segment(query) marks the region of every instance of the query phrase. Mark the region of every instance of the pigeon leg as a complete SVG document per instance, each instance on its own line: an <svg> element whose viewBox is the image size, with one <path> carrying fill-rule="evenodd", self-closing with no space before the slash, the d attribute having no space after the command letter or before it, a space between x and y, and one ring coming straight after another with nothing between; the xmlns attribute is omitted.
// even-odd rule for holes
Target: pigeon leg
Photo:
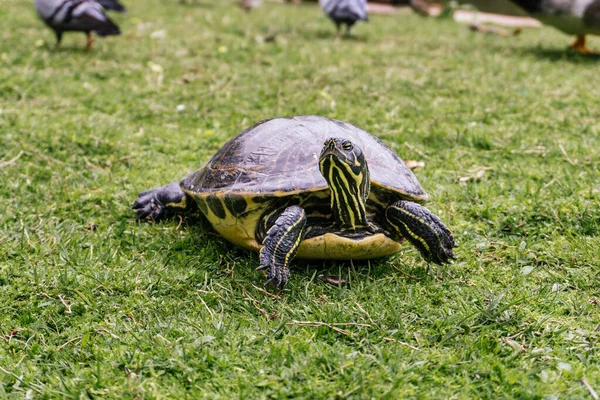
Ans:
<svg viewBox="0 0 600 400"><path fill-rule="evenodd" d="M93 41L93 38L91 32L87 32L87 42L85 50L87 51L91 51L94 39Z"/></svg>
<svg viewBox="0 0 600 400"><path fill-rule="evenodd" d="M60 48L62 39L62 35L63 33L59 31L57 31L55 32L57 41L56 40L55 48Z"/></svg>
<svg viewBox="0 0 600 400"><path fill-rule="evenodd" d="M584 35L578 35L575 40L569 47L573 50L579 53L584 54L592 54L592 50L591 52L586 46L586 36Z"/></svg>

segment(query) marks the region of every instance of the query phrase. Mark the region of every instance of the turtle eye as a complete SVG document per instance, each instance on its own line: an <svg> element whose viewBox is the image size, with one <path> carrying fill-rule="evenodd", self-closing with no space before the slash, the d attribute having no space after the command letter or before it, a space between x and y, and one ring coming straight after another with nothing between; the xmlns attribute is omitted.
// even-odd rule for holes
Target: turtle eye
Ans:
<svg viewBox="0 0 600 400"><path fill-rule="evenodd" d="M346 151L351 151L353 148L353 146L351 142L349 141L344 141L342 144L342 148Z"/></svg>

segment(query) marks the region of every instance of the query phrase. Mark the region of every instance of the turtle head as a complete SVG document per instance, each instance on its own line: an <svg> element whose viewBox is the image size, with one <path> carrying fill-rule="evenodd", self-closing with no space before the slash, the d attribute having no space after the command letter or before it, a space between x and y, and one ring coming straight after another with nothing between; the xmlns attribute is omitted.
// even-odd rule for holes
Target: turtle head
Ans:
<svg viewBox="0 0 600 400"><path fill-rule="evenodd" d="M361 149L350 141L342 138L331 138L325 141L319 160L319 168L331 191L331 205L334 217L339 225L344 229L354 230L368 225L366 217L366 201L369 195L370 187L370 177L367 162Z"/></svg>

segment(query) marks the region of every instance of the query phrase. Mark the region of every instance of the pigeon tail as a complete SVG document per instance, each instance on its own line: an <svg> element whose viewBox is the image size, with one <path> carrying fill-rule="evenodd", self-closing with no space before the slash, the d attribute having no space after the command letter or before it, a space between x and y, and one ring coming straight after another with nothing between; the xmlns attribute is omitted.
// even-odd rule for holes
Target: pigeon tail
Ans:
<svg viewBox="0 0 600 400"><path fill-rule="evenodd" d="M116 0L95 0L105 9L123 13L126 12L126 8L120 3Z"/></svg>

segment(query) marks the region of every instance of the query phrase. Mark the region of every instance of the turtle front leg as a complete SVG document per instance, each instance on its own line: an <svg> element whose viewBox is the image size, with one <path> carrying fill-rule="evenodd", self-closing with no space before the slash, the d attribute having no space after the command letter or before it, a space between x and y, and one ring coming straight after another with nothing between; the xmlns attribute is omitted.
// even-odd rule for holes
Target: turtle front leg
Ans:
<svg viewBox="0 0 600 400"><path fill-rule="evenodd" d="M175 182L161 187L148 190L140 193L131 208L136 212L138 219L144 219L159 220L167 218L176 214L180 214L191 210L196 206L195 202L188 198L181 189L179 183Z"/></svg>
<svg viewBox="0 0 600 400"><path fill-rule="evenodd" d="M284 287L290 275L288 267L289 263L294 257L302 239L306 222L305 210L298 206L288 206L281 214L269 229L263 243L263 247L260 251L260 264L257 270L264 270L268 279L266 284L272 283L275 287L282 288Z"/></svg>
<svg viewBox="0 0 600 400"><path fill-rule="evenodd" d="M449 263L449 260L455 258L453 248L457 247L452 234L436 215L432 213L426 208L416 203L407 201L399 201L392 204L386 209L385 216L388 227L392 232L405 238L411 242L420 252L426 260L438 264Z"/></svg>

